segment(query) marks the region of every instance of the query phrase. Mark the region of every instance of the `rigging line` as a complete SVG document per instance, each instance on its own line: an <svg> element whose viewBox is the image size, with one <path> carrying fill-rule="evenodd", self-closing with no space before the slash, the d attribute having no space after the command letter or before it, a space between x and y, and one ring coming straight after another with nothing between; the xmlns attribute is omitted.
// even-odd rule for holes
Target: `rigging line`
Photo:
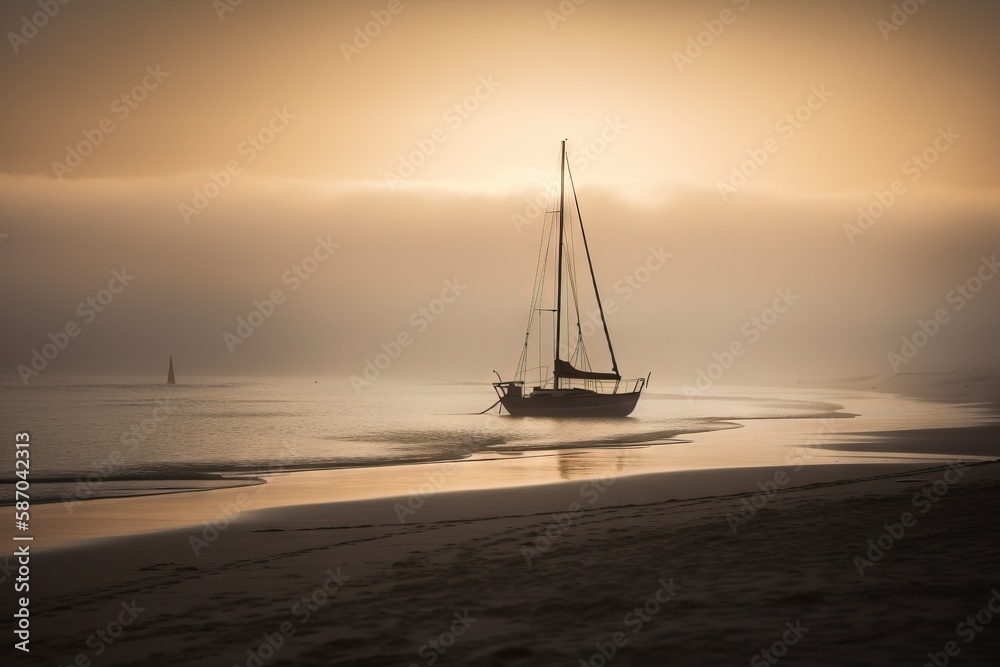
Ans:
<svg viewBox="0 0 1000 667"><path fill-rule="evenodd" d="M604 331L605 333L611 359L613 372L619 374L618 368L602 303L600 296L595 274L594 275L593 266L584 228L577 195L571 171L567 165L567 170L570 176L570 183L576 205L577 212L580 223L580 229L589 267Z"/></svg>
<svg viewBox="0 0 1000 667"><path fill-rule="evenodd" d="M579 297L580 292L578 284L578 267L576 257L576 239L572 224L567 226L569 266L569 276L577 329L577 348L572 352L575 360L583 359L589 363L589 354L587 356L585 340L582 334L582 321ZM582 366L577 360L577 367L583 370L590 370L589 366ZM567 313L567 328L569 323ZM579 353L582 347L582 355Z"/></svg>
<svg viewBox="0 0 1000 667"><path fill-rule="evenodd" d="M540 308L545 296L545 287L554 232L555 218L553 214L547 213L543 218L543 225L538 263L536 267L536 280L534 292L532 298L532 312L529 317L529 323L536 322L535 336L538 346L536 368L540 367L543 356L542 346L543 338L542 328L544 324L540 319L539 313L544 309ZM531 327L529 326L523 352L523 364L521 376L521 380L527 380L528 352L528 346L530 342ZM554 196L550 188L549 197L550 201Z"/></svg>
<svg viewBox="0 0 1000 667"><path fill-rule="evenodd" d="M579 345L583 351L583 356L586 357L586 351L585 340L582 333L582 311L580 305L580 296L581 290L579 286L579 282L577 273L578 269L578 263L575 254L575 250L577 242L574 234L573 246L574 244L574 260L573 265L574 277L573 281L574 297L574 310L576 318L577 329L579 338Z"/></svg>
<svg viewBox="0 0 1000 667"><path fill-rule="evenodd" d="M551 207L552 196L552 185L550 184L546 209L542 222L542 233L540 239L538 256L536 260L535 283L533 287L531 303L529 307L529 312L524 344L518 366L518 377L527 369L527 358L530 341L530 334L536 311L536 306L540 304L543 289L547 254L551 241L551 235L545 233L549 216L547 212ZM547 246L546 242L547 237L550 242Z"/></svg>
<svg viewBox="0 0 1000 667"><path fill-rule="evenodd" d="M583 359L580 368L584 370L593 370L589 359L589 355L587 351L585 344L582 349L582 353Z"/></svg>
<svg viewBox="0 0 1000 667"><path fill-rule="evenodd" d="M537 320L537 306L541 305L541 300L543 296L545 275L546 275L547 258L551 244L551 234L545 231L551 227L546 216L543 220L538 259L536 265L536 273L528 322L528 329L525 335L525 344L522 354L522 360L519 366L519 373L527 368L528 349L530 342L530 336L533 322Z"/></svg>
<svg viewBox="0 0 1000 667"><path fill-rule="evenodd" d="M546 242L545 253L538 286L537 305L541 306L545 296L545 287L546 277L548 272L549 258L552 252L552 242L554 234L555 224L555 218L554 214L549 214L547 218L547 232L543 230L545 234ZM538 365L541 366L541 362L543 358L543 344L542 325L540 322L538 332L536 336L538 348ZM541 321L536 312L536 321Z"/></svg>
<svg viewBox="0 0 1000 667"><path fill-rule="evenodd" d="M577 271L577 265L575 255L575 242L572 240L568 243L570 260L568 265L570 286L573 302L573 309L576 321L577 337L577 348L583 344L580 313L579 294ZM569 323L569 315L567 312L567 328Z"/></svg>
<svg viewBox="0 0 1000 667"><path fill-rule="evenodd" d="M480 412L476 413L468 413L470 414L481 415L491 410L498 405L501 401L499 400L493 404L486 409Z"/></svg>

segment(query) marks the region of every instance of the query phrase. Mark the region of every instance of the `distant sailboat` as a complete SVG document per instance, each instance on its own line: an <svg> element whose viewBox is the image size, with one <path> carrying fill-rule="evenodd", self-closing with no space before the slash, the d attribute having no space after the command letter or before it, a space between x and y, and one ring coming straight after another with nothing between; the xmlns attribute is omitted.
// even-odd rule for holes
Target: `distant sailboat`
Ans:
<svg viewBox="0 0 1000 667"><path fill-rule="evenodd" d="M167 383L169 385L174 385L175 381L174 370L172 362L172 355L170 355L168 372Z"/></svg>
<svg viewBox="0 0 1000 667"><path fill-rule="evenodd" d="M626 417L633 411L649 377L625 380L619 372L588 246L572 176L567 164L566 141L561 144L558 209L547 211L527 331L514 380L493 382L501 404L513 416L578 417ZM598 312L607 346L610 371L593 371L585 344L586 332L596 333L596 316ZM577 280L577 262L573 251L581 243L591 280ZM583 298L591 285L597 308L584 316ZM529 369L529 353L533 332L538 344L538 364ZM566 178L568 172L575 206L566 211ZM574 211L579 228L578 238L570 218ZM546 270L550 262L555 264L554 272ZM529 377L531 390L526 392L526 382ZM554 321L548 321L548 313L554 314ZM549 214L558 214L558 218L549 218ZM547 362L552 361L551 373Z"/></svg>

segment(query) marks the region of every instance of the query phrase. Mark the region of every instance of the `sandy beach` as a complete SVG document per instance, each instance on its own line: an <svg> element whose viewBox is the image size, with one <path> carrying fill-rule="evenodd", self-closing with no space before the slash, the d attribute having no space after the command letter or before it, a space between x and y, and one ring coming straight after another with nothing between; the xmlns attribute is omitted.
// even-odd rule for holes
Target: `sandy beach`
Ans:
<svg viewBox="0 0 1000 667"><path fill-rule="evenodd" d="M989 425L878 433L879 450L941 454L934 463L853 463L708 469L573 480L525 487L429 493L415 503L412 496L275 507L222 514L200 525L43 551L32 559L32 660L38 664L165 665L514 665L693 664L923 665L938 653L958 664L989 664L1000 644L1000 621L986 624L1000 609L995 513L1000 509L1000 428ZM870 435L859 434L856 450L871 450ZM136 499L98 501L120 506ZM827 444L848 455L850 446Z"/></svg>
<svg viewBox="0 0 1000 667"><path fill-rule="evenodd" d="M799 646L789 647L789 664L858 665L915 664L953 638L956 623L985 606L1000 577L993 526L1000 503L1000 465L982 464L958 470L946 467L888 471L872 465L862 481L844 484L833 466L798 471L798 484L770 497L758 484L781 479L781 469L676 474L616 480L593 506L586 501L601 487L551 488L530 498L517 490L455 494L403 525L383 520L393 511L390 500L275 510L236 523L194 557L189 541L198 531L179 531L43 555L36 561L40 584L35 657L69 665L79 652L94 659L103 641L86 638L117 619L125 603L143 610L100 658L102 664L252 665L274 645L282 645L265 664L434 664L437 650L427 643L437 637L442 664L578 664L624 633L616 664L659 664L667 655L674 664L743 664L781 639L787 621L810 628ZM886 551L869 553L887 531L906 512L918 518ZM985 660L998 645L993 627L962 652ZM946 479L959 479L922 515L919 492ZM476 621L450 646L456 613ZM653 602L664 581L673 585L667 602Z"/></svg>

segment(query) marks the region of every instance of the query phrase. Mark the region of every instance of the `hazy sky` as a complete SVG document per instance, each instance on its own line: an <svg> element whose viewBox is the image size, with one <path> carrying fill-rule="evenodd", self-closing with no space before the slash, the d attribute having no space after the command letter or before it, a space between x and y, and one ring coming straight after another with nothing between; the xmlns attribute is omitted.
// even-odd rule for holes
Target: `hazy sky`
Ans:
<svg viewBox="0 0 1000 667"><path fill-rule="evenodd" d="M513 371L523 334L541 218L528 203L547 188L557 163L559 140L567 138L602 289L618 308L610 321L623 373L690 382L735 341L746 344L731 373L891 373L890 354L937 314L940 324L902 371L998 366L1000 287L987 260L1000 251L999 4L974 1L912 3L835 1L588 2L275 2L190 0L183 2L73 2L45 14L46 2L11 1L0 7L0 68L5 96L0 127L0 305L4 312L0 371L12 374L69 325L76 333L38 377L69 372L161 373L171 352L179 374L354 374L402 332L414 339L385 376L480 379ZM223 337L276 289L286 298L244 343ZM790 290L798 299L765 331L752 322L774 303L776 290ZM446 290L447 280L463 287L434 322L419 313ZM643 274L651 250L672 255L659 271ZM110 283L109 303L88 306Z"/></svg>

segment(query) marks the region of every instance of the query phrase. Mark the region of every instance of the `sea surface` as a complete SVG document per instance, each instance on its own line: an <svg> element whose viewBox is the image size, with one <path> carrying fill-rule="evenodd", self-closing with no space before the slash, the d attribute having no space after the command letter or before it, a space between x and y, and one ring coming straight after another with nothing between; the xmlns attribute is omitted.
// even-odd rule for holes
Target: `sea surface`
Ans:
<svg viewBox="0 0 1000 667"><path fill-rule="evenodd" d="M497 398L488 384L430 383L379 381L358 395L346 379L206 379L170 386L146 381L58 379L27 387L7 383L0 387L0 430L6 434L30 432L31 502L73 501L260 484L264 476L300 470L354 469L449 461L551 459L555 479L680 469L766 465L799 462L805 453L809 463L900 461L899 454L836 453L834 444L847 433L924 426L945 426L967 417L923 402L882 394L759 387L715 387L711 396L688 398L676 387L650 387L630 418L574 420L499 416L496 409L480 415ZM14 494L13 455L0 476L0 503L11 503ZM496 479L496 485L517 484L518 467L506 468L510 480ZM767 429L743 427L767 422Z"/></svg>

